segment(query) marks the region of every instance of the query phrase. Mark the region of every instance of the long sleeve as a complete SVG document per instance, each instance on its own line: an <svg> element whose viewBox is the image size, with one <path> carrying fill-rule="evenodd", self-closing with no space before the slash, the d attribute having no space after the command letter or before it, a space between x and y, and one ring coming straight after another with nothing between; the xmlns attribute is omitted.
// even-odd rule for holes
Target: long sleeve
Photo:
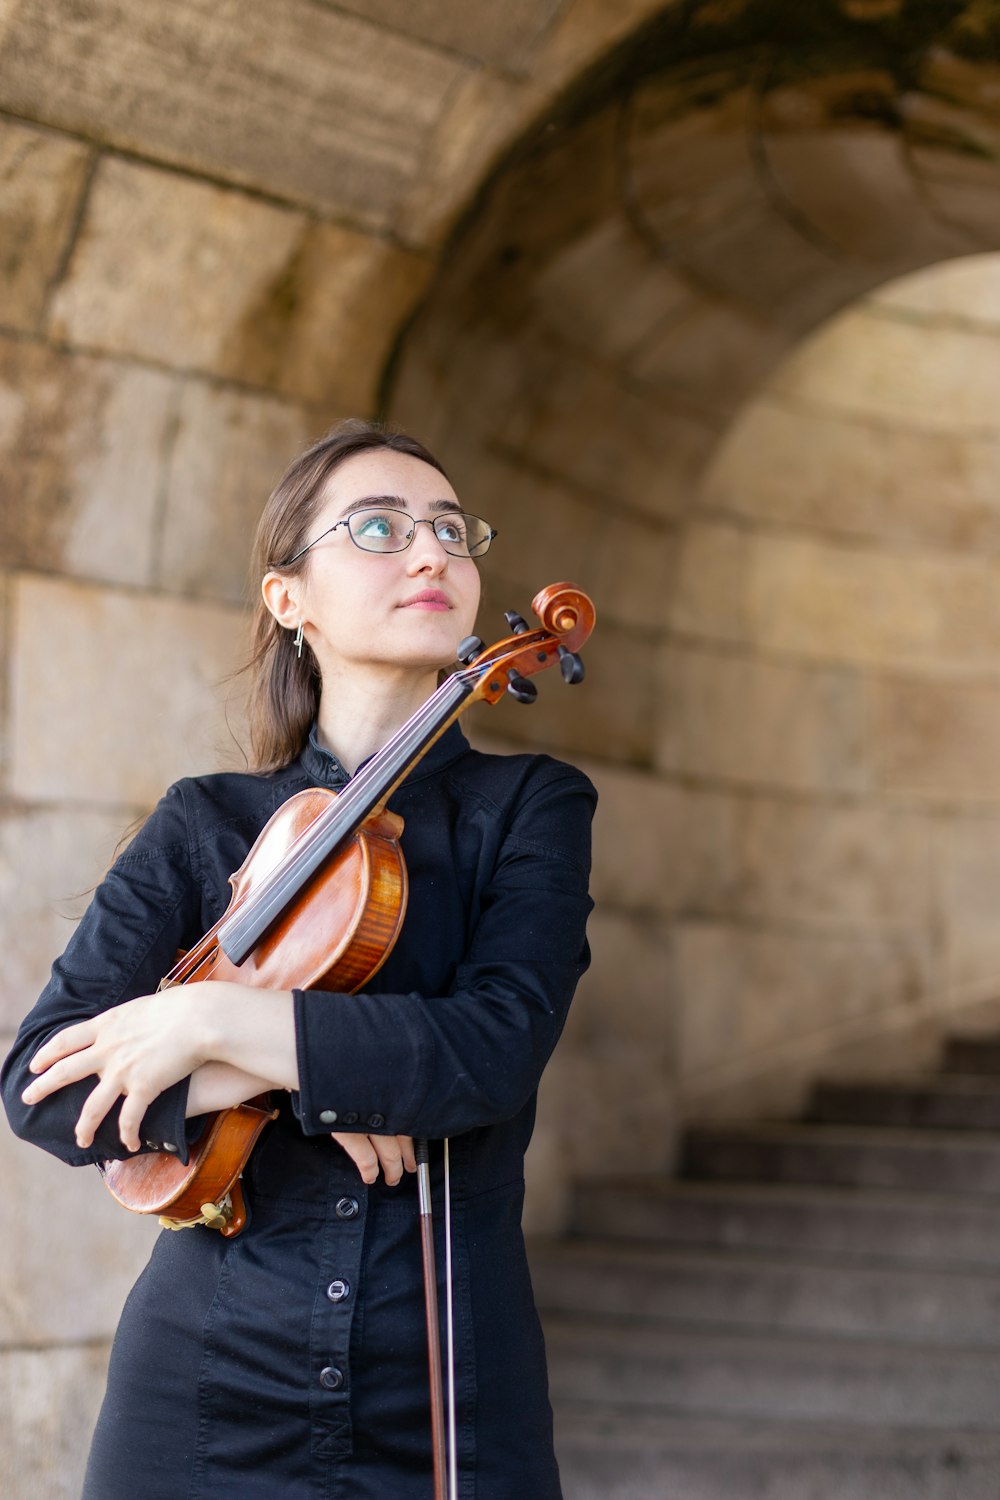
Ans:
<svg viewBox="0 0 1000 1500"><path fill-rule="evenodd" d="M531 1098L564 1024L574 989L589 960L584 926L592 904L587 892L590 857L590 825L596 796L588 779L573 769L548 761L549 769L525 790L503 835L491 876L481 892L478 918L448 994L423 996L413 993L364 993L352 996L321 991L295 991L295 1008L300 1084L296 1111L307 1135L349 1128L438 1139L512 1118Z"/></svg>
<svg viewBox="0 0 1000 1500"><path fill-rule="evenodd" d="M136 996L153 991L173 963L177 949L189 942L198 925L199 894L192 876L183 795L179 785L170 789L98 888L62 957L54 964L48 985L22 1024L0 1075L5 1109L14 1132L75 1166L130 1155L117 1134L120 1103L107 1115L90 1150L77 1148L73 1129L83 1101L94 1085L93 1078L66 1087L33 1106L23 1105L20 1094L32 1078L27 1067L33 1055L55 1032ZM188 1083L187 1078L160 1094L144 1116L140 1137L151 1146L169 1142L184 1154L186 1147L185 1109Z"/></svg>

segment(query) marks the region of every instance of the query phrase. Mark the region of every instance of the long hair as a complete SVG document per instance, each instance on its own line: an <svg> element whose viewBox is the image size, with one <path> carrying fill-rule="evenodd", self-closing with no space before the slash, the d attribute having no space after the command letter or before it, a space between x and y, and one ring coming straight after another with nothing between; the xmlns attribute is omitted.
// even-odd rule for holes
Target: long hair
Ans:
<svg viewBox="0 0 1000 1500"><path fill-rule="evenodd" d="M421 443L406 434L366 420L350 419L338 423L332 430L293 461L268 498L256 529L251 568L251 587L256 600L249 659L244 669L250 677L248 711L252 769L262 772L276 770L294 761L303 749L319 707L321 681L318 664L306 641L299 658L291 632L279 625L264 603L260 585L266 573L304 547L323 500L326 482L341 464L357 454L383 449L419 459L447 476L441 464ZM300 576L310 564L310 554L279 570L288 576Z"/></svg>

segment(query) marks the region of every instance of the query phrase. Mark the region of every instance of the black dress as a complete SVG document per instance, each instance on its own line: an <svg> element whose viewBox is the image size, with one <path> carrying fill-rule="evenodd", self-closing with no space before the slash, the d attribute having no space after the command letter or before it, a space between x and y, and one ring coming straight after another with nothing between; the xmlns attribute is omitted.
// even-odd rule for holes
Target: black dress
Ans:
<svg viewBox="0 0 1000 1500"><path fill-rule="evenodd" d="M453 725L395 793L389 806L402 815L411 897L399 942L368 993L296 992L295 1011L300 1082L251 1158L246 1177L251 1223L231 1241L206 1228L162 1233L124 1309L113 1349L107 1393L91 1451L84 1500L202 1500L225 1489L244 1500L422 1500L431 1492L427 1368L415 1178L366 1187L330 1129L451 1139L459 1475L461 1500L559 1500L543 1349L520 1232L524 1152L532 1132L537 1082L563 1026L575 985L588 960L585 932L593 787L580 772L544 756L485 756ZM303 786L344 784L340 765L312 740L298 762L271 776L224 774L183 781L172 787L101 886L42 997L22 1026L3 1071L4 1100L15 1131L75 1165L126 1154L116 1136L116 1110L88 1152L74 1146L73 1128L87 1080L29 1109L19 1101L32 1053L60 1027L155 987L180 947L190 946L228 906L228 879L275 808ZM187 1079L153 1101L141 1128L148 1148L186 1150L200 1123L185 1120ZM441 1146L431 1147L439 1271L443 1271Z"/></svg>

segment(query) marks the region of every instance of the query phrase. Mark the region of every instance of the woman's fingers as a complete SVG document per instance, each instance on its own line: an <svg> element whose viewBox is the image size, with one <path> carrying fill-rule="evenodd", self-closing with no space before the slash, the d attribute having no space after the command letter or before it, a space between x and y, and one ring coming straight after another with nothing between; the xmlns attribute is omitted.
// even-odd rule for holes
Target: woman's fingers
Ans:
<svg viewBox="0 0 1000 1500"><path fill-rule="evenodd" d="M79 1081L97 1072L97 1066L88 1045L81 1050L71 1051L57 1060L53 1059L22 1093L23 1103L34 1104L68 1084Z"/></svg>
<svg viewBox="0 0 1000 1500"><path fill-rule="evenodd" d="M119 1089L105 1077L93 1089L85 1101L75 1128L76 1144L83 1149L91 1146L98 1128L119 1097ZM126 1098L121 1109L119 1135L127 1149L137 1150L139 1146L138 1126L147 1105L143 1104L135 1124L126 1127L126 1110L131 1104L133 1116L139 1103Z"/></svg>
<svg viewBox="0 0 1000 1500"><path fill-rule="evenodd" d="M42 1073L57 1062L89 1046L94 1039L95 1030L93 1021L87 1021L64 1028L49 1039L32 1058L29 1064L30 1072L37 1074Z"/></svg>
<svg viewBox="0 0 1000 1500"><path fill-rule="evenodd" d="M358 1168L363 1181L369 1184L376 1182L380 1168L384 1174L387 1185L394 1186L401 1180L404 1171L416 1171L412 1139L407 1136L373 1136L349 1132L331 1132L332 1138L342 1147Z"/></svg>

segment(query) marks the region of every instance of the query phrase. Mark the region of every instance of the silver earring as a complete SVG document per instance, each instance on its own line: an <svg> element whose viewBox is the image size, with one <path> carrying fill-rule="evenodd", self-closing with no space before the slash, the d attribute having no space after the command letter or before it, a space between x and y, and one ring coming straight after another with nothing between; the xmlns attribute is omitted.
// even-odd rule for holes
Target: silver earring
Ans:
<svg viewBox="0 0 1000 1500"><path fill-rule="evenodd" d="M296 651L297 658L301 660L303 643L303 623L300 619L294 638L294 644Z"/></svg>

